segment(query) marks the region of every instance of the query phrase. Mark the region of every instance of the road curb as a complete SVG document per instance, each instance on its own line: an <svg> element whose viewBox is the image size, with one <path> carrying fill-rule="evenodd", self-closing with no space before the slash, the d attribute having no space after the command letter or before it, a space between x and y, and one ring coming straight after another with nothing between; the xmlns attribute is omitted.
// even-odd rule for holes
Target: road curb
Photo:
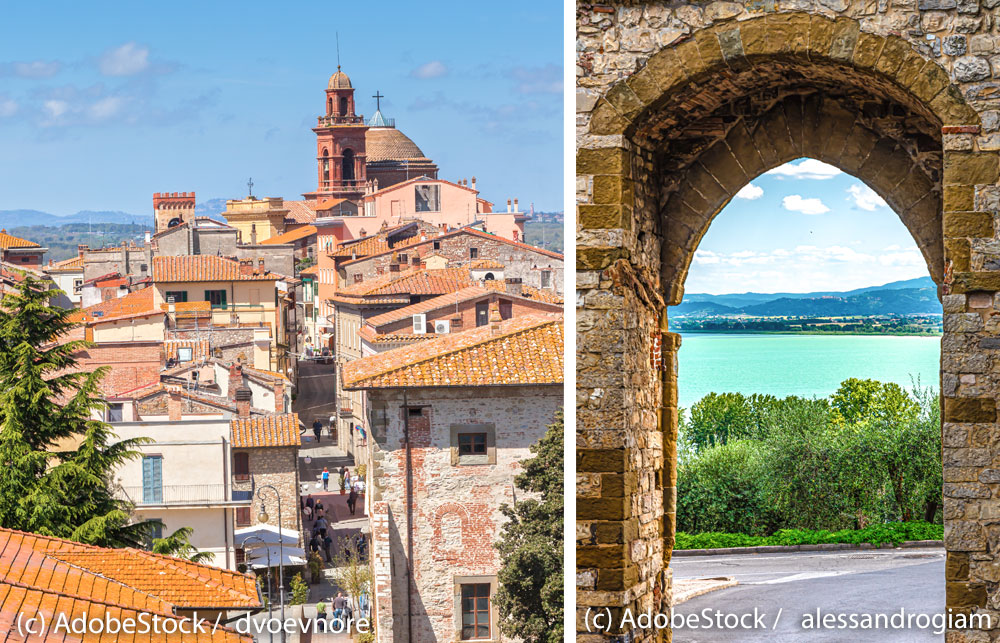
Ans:
<svg viewBox="0 0 1000 643"><path fill-rule="evenodd" d="M922 540L920 541L906 541L896 545L889 543L878 546L868 543L855 544L845 543L809 544L785 546L765 546L704 549L674 550L671 557L715 556L722 555L745 554L783 553L794 552L827 551L862 550L908 548L943 547L943 541L933 540Z"/></svg>
<svg viewBox="0 0 1000 643"><path fill-rule="evenodd" d="M732 577L717 577L715 578L691 579L680 581L675 581L674 584L671 606L674 607L696 597L704 595L711 592L736 586L738 582Z"/></svg>

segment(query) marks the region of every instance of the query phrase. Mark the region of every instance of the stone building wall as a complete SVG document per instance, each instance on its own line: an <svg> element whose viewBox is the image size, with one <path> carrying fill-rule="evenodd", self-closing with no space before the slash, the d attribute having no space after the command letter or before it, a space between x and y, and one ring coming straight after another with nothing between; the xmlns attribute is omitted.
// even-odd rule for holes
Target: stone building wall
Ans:
<svg viewBox="0 0 1000 643"><path fill-rule="evenodd" d="M233 491L255 491L250 510L251 524L257 524L257 517L261 512L262 504L266 509L268 516L267 524L278 526L278 509L273 490L263 490L263 500L255 493L264 485L272 485L277 489L281 499L281 527L300 532L300 540L295 546L302 546L302 526L299 502L299 478L297 448L291 447L264 447L249 449L233 448L233 454L244 452L249 454L249 467L251 479L247 481L233 480Z"/></svg>
<svg viewBox="0 0 1000 643"><path fill-rule="evenodd" d="M561 312L561 306L524 299L520 297L506 297L502 294L492 294L476 300L463 301L458 304L426 312L427 332L433 332L433 322L437 320L452 320L450 332L454 333L476 328L477 316L477 303L502 301L511 301L511 319L532 314ZM384 335L407 334L413 334L413 325L412 316L405 319L386 324L378 329L379 333ZM453 322L457 319L461 320L459 324Z"/></svg>
<svg viewBox="0 0 1000 643"><path fill-rule="evenodd" d="M463 389L407 389L407 405L421 409L419 416L410 416L413 498L414 548L411 599L412 641L456 641L454 600L457 576L495 576L500 563L494 546L502 524L501 504L513 502L513 478L520 470L520 461L531 456L529 446L541 439L562 403L562 386L536 386ZM373 452L373 546L377 572L391 561L391 591L381 592L385 604L378 603L380 641L407 640L407 579L406 450L404 444L403 397L400 391L371 391L371 405L385 410L389 424L369 441ZM486 424L495 427L495 464L452 465L451 427L457 424ZM505 640L494 630L494 640Z"/></svg>
<svg viewBox="0 0 1000 643"><path fill-rule="evenodd" d="M151 276L152 256L150 248L146 246L138 246L123 244L123 246L85 250L84 281L116 272L122 275L132 275L138 277L144 277Z"/></svg>
<svg viewBox="0 0 1000 643"><path fill-rule="evenodd" d="M394 253L386 253L343 264L340 270L343 283L355 284L355 275L360 274L369 280L379 275L388 273L390 263L394 256L402 263L408 264L401 269L413 268L413 258L436 254L449 259L448 267L463 267L471 264L471 248L477 248L477 258L497 261L505 265L504 276L520 278L525 285L541 288L541 272L546 269L550 274L550 288L561 295L563 288L563 260L561 256L556 257L543 250L535 250L528 246L505 243L502 239L468 233L445 234L437 238L431 237L425 242L397 249ZM436 241L439 248L433 248Z"/></svg>
<svg viewBox="0 0 1000 643"><path fill-rule="evenodd" d="M937 0L874 2L795 0L788 2L633 2L577 5L577 78L578 490L578 641L657 640L670 632L635 631L588 632L585 611L609 609L615 622L623 612L669 611L671 584L667 566L673 542L676 466L678 336L669 333L665 306L679 304L692 255L714 216L742 186L766 170L803 156L818 158L862 179L891 205L914 236L943 301L942 375L947 606L957 611L987 610L1000 617L1000 577L991 571L1000 563L998 507L1000 447L996 439L1000 325L1000 244L995 221L1000 210L1000 71L997 29L1000 12L996 2ZM997 640L1000 631L949 633L951 642Z"/></svg>

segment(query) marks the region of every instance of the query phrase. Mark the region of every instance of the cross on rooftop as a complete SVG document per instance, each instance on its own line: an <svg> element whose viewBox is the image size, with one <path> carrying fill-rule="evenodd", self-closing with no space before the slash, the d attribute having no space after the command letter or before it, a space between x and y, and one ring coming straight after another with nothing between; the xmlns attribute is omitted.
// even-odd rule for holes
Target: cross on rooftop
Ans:
<svg viewBox="0 0 1000 643"><path fill-rule="evenodd" d="M377 111L381 110L380 109L380 99L386 96L382 95L381 95L379 91L377 90L375 95L371 96L375 98L376 98L377 104Z"/></svg>
<svg viewBox="0 0 1000 643"><path fill-rule="evenodd" d="M254 184L251 177L248 181L247 185L248 185L249 196L252 196L252 188Z"/></svg>

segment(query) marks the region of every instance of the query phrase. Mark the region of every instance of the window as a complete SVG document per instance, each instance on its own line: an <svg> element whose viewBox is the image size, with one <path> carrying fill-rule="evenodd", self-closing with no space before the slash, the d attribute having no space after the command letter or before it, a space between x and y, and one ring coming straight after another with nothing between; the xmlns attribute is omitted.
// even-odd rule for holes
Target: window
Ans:
<svg viewBox="0 0 1000 643"><path fill-rule="evenodd" d="M440 250L440 242L438 241L434 241L433 244L433 249L436 250Z"/></svg>
<svg viewBox="0 0 1000 643"><path fill-rule="evenodd" d="M151 539L161 539L163 530L163 524L160 520L151 517L146 519L152 522L151 527L150 535Z"/></svg>
<svg viewBox="0 0 1000 643"><path fill-rule="evenodd" d="M188 302L187 291L165 291L165 297L168 302L171 297L174 301L176 303Z"/></svg>
<svg viewBox="0 0 1000 643"><path fill-rule="evenodd" d="M148 504L159 503L163 503L162 476L162 456L158 455L149 455L142 458L143 492L143 503Z"/></svg>
<svg viewBox="0 0 1000 643"><path fill-rule="evenodd" d="M341 178L345 181L351 181L355 179L354 168L354 154L352 150L348 149L343 151L342 168L342 174Z"/></svg>
<svg viewBox="0 0 1000 643"><path fill-rule="evenodd" d="M235 513L236 527L245 527L251 525L251 507L237 507Z"/></svg>
<svg viewBox="0 0 1000 643"><path fill-rule="evenodd" d="M210 302L212 308L225 308L227 304L226 290L205 290L205 300Z"/></svg>
<svg viewBox="0 0 1000 643"><path fill-rule="evenodd" d="M454 424L450 426L451 464L455 466L462 465L489 465L496 464L495 426L491 424Z"/></svg>
<svg viewBox="0 0 1000 643"><path fill-rule="evenodd" d="M73 285L74 291L74 293L80 293L82 289L83 281L82 279L74 279Z"/></svg>
<svg viewBox="0 0 1000 643"><path fill-rule="evenodd" d="M461 640L487 639L491 637L490 614L490 583L461 584Z"/></svg>
<svg viewBox="0 0 1000 643"><path fill-rule="evenodd" d="M479 255L478 254L478 248L474 247L470 247L469 252L470 259L477 259Z"/></svg>
<svg viewBox="0 0 1000 643"><path fill-rule="evenodd" d="M415 188L415 208L416 212L440 212L439 190L440 186L436 185L417 185Z"/></svg>
<svg viewBox="0 0 1000 643"><path fill-rule="evenodd" d="M541 279L540 283L542 288L549 288L551 285L551 272L548 270L541 270Z"/></svg>
<svg viewBox="0 0 1000 643"><path fill-rule="evenodd" d="M512 302L509 300L505 300L501 299L499 302L499 310L501 319L504 320L510 319L512 316Z"/></svg>
<svg viewBox="0 0 1000 643"><path fill-rule="evenodd" d="M346 115L348 111L348 101L346 97L342 97L339 99L340 107L340 115Z"/></svg>
<svg viewBox="0 0 1000 643"><path fill-rule="evenodd" d="M422 407L408 407L408 413L410 417L422 417Z"/></svg>
<svg viewBox="0 0 1000 643"><path fill-rule="evenodd" d="M146 264L141 264L140 267L140 271L141 273L145 273L148 272L148 265Z"/></svg>
<svg viewBox="0 0 1000 643"><path fill-rule="evenodd" d="M354 275L354 283L362 283L363 281L363 275L362 273L358 273Z"/></svg>
<svg viewBox="0 0 1000 643"><path fill-rule="evenodd" d="M458 435L458 448L459 456L468 455L486 455L487 434L483 432L481 433L462 433Z"/></svg>
<svg viewBox="0 0 1000 643"><path fill-rule="evenodd" d="M407 263L408 259L408 255L404 253L398 255L399 261L401 263Z"/></svg>
<svg viewBox="0 0 1000 643"><path fill-rule="evenodd" d="M484 326L488 324L489 310L489 302L485 301L476 303L476 327Z"/></svg>
<svg viewBox="0 0 1000 643"><path fill-rule="evenodd" d="M107 422L119 422L123 421L123 403L111 403L107 405Z"/></svg>
<svg viewBox="0 0 1000 643"><path fill-rule="evenodd" d="M179 362L185 362L192 361L193 357L193 349L190 347L179 347L177 351L178 359Z"/></svg>
<svg viewBox="0 0 1000 643"><path fill-rule="evenodd" d="M233 471L234 479L238 481L248 481L250 478L249 454L244 452L236 452L234 455L234 467Z"/></svg>

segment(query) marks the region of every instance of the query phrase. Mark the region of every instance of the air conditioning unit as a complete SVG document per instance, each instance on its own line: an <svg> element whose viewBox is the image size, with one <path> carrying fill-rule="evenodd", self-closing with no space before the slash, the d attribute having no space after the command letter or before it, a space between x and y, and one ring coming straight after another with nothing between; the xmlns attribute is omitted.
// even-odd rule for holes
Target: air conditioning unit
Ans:
<svg viewBox="0 0 1000 643"><path fill-rule="evenodd" d="M450 332L450 324L449 320L438 320L434 322L434 332L437 334L446 334Z"/></svg>
<svg viewBox="0 0 1000 643"><path fill-rule="evenodd" d="M412 316L413 328L413 334L426 334L426 314L416 314Z"/></svg>

